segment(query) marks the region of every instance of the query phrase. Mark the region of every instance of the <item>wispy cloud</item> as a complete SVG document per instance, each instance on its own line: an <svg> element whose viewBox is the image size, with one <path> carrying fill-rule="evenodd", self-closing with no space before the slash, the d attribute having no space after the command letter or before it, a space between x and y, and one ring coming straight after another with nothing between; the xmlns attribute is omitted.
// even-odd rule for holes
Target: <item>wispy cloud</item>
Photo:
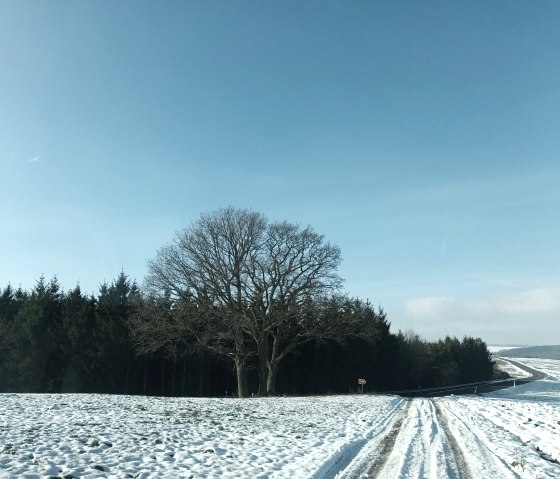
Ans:
<svg viewBox="0 0 560 479"><path fill-rule="evenodd" d="M33 157L26 161L26 164L28 164L36 162L40 160L40 156L37 156Z"/></svg>

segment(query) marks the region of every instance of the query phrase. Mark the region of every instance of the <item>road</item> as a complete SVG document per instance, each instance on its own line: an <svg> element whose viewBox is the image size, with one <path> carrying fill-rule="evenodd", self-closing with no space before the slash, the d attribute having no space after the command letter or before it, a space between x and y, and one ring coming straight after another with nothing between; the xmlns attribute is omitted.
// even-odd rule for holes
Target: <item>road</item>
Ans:
<svg viewBox="0 0 560 479"><path fill-rule="evenodd" d="M394 391L391 393L405 397L440 397L452 395L471 394L478 394L491 392L519 385L525 384L532 381L544 379L546 375L540 371L536 370L518 362L504 358L500 359L510 362L513 365L531 374L531 376L526 378L495 381L484 381L453 386L448 386L436 388L421 388L412 390L398 391Z"/></svg>
<svg viewBox="0 0 560 479"><path fill-rule="evenodd" d="M345 469L327 477L342 479L395 479L399 478L466 479L492 478L497 479L519 479L523 477L515 467L496 453L489 439L480 435L479 430L473 430L467 419L463 418L439 398L415 398L404 400L400 414L385 435L368 443Z"/></svg>
<svg viewBox="0 0 560 479"><path fill-rule="evenodd" d="M518 479L528 477L523 469L496 448L493 440L495 431L486 430L459 408L453 398L447 399L440 396L473 393L476 387L477 393L488 392L513 386L544 378L545 374L513 361L509 362L530 373L530 378L504 381L497 383L481 383L442 390L421 391L407 392L383 433L371 440L343 467L331 470L325 477L344 479L366 479L425 478L476 479L481 478L504 479Z"/></svg>

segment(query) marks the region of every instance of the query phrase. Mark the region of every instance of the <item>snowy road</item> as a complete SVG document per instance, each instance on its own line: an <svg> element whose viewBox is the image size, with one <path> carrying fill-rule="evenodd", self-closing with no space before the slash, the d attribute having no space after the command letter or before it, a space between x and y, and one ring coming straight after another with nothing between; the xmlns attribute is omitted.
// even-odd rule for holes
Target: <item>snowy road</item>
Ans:
<svg viewBox="0 0 560 479"><path fill-rule="evenodd" d="M425 478L433 479L446 478L466 479L487 478L500 479L560 477L560 467L556 461L560 445L548 444L550 454L534 444L538 438L527 431L524 438L519 436L521 429L518 422L523 420L518 412L503 411L503 405L490 400L486 407L480 407L480 398L465 401L457 398L441 398L433 399L417 398L409 400L390 429L386 430L382 438L377 437L364 446L358 455L345 469L333 477L340 479L356 479L375 478L380 479ZM551 425L548 432L558 437L560 429ZM542 423L541 430L547 429Z"/></svg>
<svg viewBox="0 0 560 479"><path fill-rule="evenodd" d="M553 369L546 374L516 362L511 363L531 374L533 382L526 380L518 381L520 385L482 396L476 395L409 399L390 427L365 445L347 467L332 477L342 479L389 478L393 479L416 478L438 479L443 477L462 479L488 478L497 479L522 478L560 478L560 410L558 400L558 378L557 369Z"/></svg>
<svg viewBox="0 0 560 479"><path fill-rule="evenodd" d="M414 399L408 401L400 417L382 441L377 441L366 447L363 451L349 467L336 476L341 479L388 478L423 477L437 479L444 477L466 479L470 477L466 471L462 457L456 457L447 435L438 419L438 415L433 401L428 399Z"/></svg>

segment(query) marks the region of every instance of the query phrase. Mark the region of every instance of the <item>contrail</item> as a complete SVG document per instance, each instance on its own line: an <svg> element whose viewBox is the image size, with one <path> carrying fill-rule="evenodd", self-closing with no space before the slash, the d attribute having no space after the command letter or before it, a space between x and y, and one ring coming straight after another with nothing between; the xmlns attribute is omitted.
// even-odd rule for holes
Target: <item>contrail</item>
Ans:
<svg viewBox="0 0 560 479"><path fill-rule="evenodd" d="M447 241L447 237L445 237L442 244L441 249L441 251L442 253L445 249Z"/></svg>
<svg viewBox="0 0 560 479"><path fill-rule="evenodd" d="M26 161L27 164L39 161L40 157L41 156L36 156Z"/></svg>

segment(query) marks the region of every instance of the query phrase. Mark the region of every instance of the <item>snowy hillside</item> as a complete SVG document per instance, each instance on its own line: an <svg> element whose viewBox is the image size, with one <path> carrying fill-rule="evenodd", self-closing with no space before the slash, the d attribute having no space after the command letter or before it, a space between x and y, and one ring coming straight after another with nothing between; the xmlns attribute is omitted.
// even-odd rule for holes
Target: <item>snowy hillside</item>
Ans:
<svg viewBox="0 0 560 479"><path fill-rule="evenodd" d="M515 358L536 358L547 359L560 360L560 345L549 345L547 346L540 346L524 347L503 349L496 352L499 356Z"/></svg>
<svg viewBox="0 0 560 479"><path fill-rule="evenodd" d="M545 369L550 378L488 395L406 400L392 396L343 396L295 398L223 399L164 398L96 395L44 395L10 394L0 395L0 478L77 478L88 477L135 478L328 478L391 477L465 477L520 478L560 477L560 412L560 362L535 360L529 365Z"/></svg>

